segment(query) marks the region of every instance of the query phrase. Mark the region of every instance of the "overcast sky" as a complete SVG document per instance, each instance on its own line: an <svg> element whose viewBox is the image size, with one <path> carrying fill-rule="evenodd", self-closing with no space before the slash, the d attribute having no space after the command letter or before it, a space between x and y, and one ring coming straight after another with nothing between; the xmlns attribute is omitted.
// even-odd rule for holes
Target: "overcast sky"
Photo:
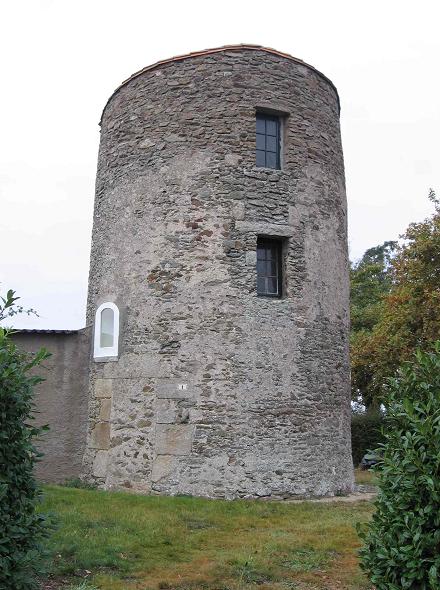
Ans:
<svg viewBox="0 0 440 590"><path fill-rule="evenodd" d="M77 328L84 326L95 174L99 137L98 121L106 100L118 84L141 67L175 55L226 44L249 43L265 45L296 56L318 68L336 84L341 98L341 119L348 196L350 257L357 260L368 247L399 237L410 222L422 219L432 211L427 196L430 186L440 192L439 142L440 132L440 1L372 0L362 3L351 0L268 1L224 0L220 2L123 0L3 0L0 4L1 31L0 42L2 92L0 96L0 291L12 287L22 296L23 303L38 309L41 317L16 320L16 327Z"/></svg>

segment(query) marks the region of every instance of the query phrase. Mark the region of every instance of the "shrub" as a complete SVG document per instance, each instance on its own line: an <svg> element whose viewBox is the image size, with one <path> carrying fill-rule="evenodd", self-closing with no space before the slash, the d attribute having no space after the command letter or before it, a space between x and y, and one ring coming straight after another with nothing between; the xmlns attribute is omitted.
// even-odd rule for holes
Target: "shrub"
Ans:
<svg viewBox="0 0 440 590"><path fill-rule="evenodd" d="M382 427L383 425L383 415L377 411L371 411L361 414L353 414L351 422L352 455L354 467L358 466L363 456L369 451L378 447L383 441Z"/></svg>
<svg viewBox="0 0 440 590"><path fill-rule="evenodd" d="M383 460L378 467L379 493L376 503L376 510L371 522L359 530L365 544L360 552L362 568L368 573L377 590L399 590L403 589L440 590L440 340L431 352L417 352L415 361L405 363L395 379L390 380L388 403L384 426Z"/></svg>
<svg viewBox="0 0 440 590"><path fill-rule="evenodd" d="M5 590L28 590L37 587L36 574L39 570L40 542L49 533L45 516L36 512L40 494L33 475L33 467L39 456L33 444L33 439L44 429L32 426L33 396L33 388L41 379L30 374L31 370L42 362L49 354L43 349L33 356L21 352L12 341L9 331L0 327L0 589Z"/></svg>

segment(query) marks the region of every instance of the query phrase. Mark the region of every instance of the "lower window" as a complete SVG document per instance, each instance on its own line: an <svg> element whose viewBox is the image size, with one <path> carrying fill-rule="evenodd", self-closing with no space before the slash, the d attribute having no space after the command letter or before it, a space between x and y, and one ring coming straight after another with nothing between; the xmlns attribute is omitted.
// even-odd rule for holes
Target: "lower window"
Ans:
<svg viewBox="0 0 440 590"><path fill-rule="evenodd" d="M257 239L257 293L259 296L278 297L282 297L282 240L262 237Z"/></svg>

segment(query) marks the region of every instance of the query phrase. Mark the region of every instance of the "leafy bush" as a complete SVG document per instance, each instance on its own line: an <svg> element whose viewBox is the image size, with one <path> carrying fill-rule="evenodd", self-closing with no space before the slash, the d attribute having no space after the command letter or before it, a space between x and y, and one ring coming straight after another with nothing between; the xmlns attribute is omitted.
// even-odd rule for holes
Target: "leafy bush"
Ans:
<svg viewBox="0 0 440 590"><path fill-rule="evenodd" d="M383 460L378 468L379 494L376 503L376 511L371 522L359 530L365 544L360 552L362 568L368 573L377 590L400 590L405 589L440 590L440 340L431 352L416 352L416 361L404 363L396 378L390 380L388 403L384 426Z"/></svg>
<svg viewBox="0 0 440 590"><path fill-rule="evenodd" d="M33 440L43 429L31 425L33 406L33 388L42 379L29 373L49 355L43 349L32 357L20 351L12 341L10 331L0 327L0 589L5 590L29 590L36 587L35 575L38 571L41 541L47 534L48 528L46 518L36 512L40 494L33 476L33 467L39 456L33 444ZM14 301L13 292L9 292L7 298L0 307L0 318L8 302L11 308Z"/></svg>
<svg viewBox="0 0 440 590"><path fill-rule="evenodd" d="M384 440L382 432L383 420L383 415L377 411L371 411L360 414L352 414L351 427L352 454L354 467L357 467L361 461L362 457L369 451L378 447Z"/></svg>

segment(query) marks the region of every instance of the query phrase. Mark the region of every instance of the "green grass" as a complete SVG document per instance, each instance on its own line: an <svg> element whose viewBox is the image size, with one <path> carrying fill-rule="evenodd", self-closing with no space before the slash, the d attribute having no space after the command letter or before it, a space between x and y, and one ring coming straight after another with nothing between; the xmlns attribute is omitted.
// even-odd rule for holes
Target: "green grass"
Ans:
<svg viewBox="0 0 440 590"><path fill-rule="evenodd" d="M367 485L371 485L376 486L377 484L377 478L374 472L370 470L355 469L355 480L357 484Z"/></svg>
<svg viewBox="0 0 440 590"><path fill-rule="evenodd" d="M86 581L79 582L81 583L69 585L66 589L67 590L99 590L94 586L91 585Z"/></svg>
<svg viewBox="0 0 440 590"><path fill-rule="evenodd" d="M154 497L52 486L47 486L42 510L54 513L59 525L50 542L51 574L72 578L72 589L129 590L240 590L333 589L364 590L370 587L359 571L356 554L358 541L354 526L357 521L367 521L373 508L367 503L301 503L209 500L189 497ZM82 574L87 570L91 573L82 587L76 574Z"/></svg>

